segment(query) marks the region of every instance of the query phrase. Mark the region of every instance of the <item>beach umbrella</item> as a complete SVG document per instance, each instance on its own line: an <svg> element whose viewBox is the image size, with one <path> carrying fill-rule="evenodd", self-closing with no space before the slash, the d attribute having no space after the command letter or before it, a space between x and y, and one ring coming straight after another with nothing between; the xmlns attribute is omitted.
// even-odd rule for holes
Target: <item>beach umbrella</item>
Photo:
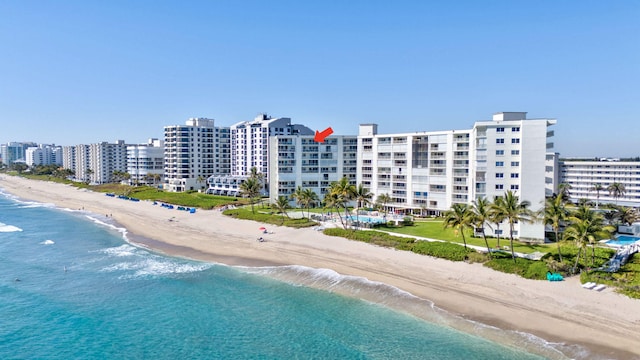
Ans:
<svg viewBox="0 0 640 360"><path fill-rule="evenodd" d="M266 227L262 226L260 227L259 228L260 231L265 231L266 229Z"/></svg>

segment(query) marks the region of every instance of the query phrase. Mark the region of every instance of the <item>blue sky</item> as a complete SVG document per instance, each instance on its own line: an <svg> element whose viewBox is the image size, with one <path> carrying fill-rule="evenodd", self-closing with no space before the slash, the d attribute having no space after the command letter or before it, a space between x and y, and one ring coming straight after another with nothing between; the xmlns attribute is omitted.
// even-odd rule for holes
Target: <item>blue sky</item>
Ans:
<svg viewBox="0 0 640 360"><path fill-rule="evenodd" d="M562 156L640 156L640 1L332 1L56 1L0 0L0 142L29 141L66 145L123 139L130 143L144 142L151 137L162 137L163 125L183 124L188 117L211 117L222 127L253 118L259 113L288 118L318 130L331 126L336 134L356 134L360 123L378 123L380 133L389 133L470 128L475 121L489 119L497 111L527 111L530 118L557 118L554 143Z"/></svg>

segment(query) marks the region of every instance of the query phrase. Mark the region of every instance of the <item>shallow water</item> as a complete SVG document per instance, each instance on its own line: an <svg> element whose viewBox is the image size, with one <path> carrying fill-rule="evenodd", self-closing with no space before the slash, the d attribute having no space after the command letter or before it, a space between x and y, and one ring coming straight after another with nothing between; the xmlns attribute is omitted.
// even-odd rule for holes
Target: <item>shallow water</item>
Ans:
<svg viewBox="0 0 640 360"><path fill-rule="evenodd" d="M22 202L0 196L0 285L0 358L46 358L50 359L93 358L152 358L163 359L188 358L339 359L536 359L543 358L519 349L529 349L548 357L562 357L550 345L528 335L504 331L453 317L423 300L389 286L354 277L342 276L330 270L293 266L283 267L237 268L164 256L126 243L126 231L109 224L107 219L76 211L67 211L31 202ZM511 346L500 345L483 337L502 339Z"/></svg>

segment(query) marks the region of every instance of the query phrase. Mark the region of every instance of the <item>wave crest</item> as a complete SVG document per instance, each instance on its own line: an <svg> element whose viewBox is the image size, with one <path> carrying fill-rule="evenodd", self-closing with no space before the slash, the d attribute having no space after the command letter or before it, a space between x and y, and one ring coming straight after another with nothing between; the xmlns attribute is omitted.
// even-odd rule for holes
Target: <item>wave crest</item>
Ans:
<svg viewBox="0 0 640 360"><path fill-rule="evenodd" d="M24 231L20 228L15 226L2 223L0 223L0 232L19 232Z"/></svg>

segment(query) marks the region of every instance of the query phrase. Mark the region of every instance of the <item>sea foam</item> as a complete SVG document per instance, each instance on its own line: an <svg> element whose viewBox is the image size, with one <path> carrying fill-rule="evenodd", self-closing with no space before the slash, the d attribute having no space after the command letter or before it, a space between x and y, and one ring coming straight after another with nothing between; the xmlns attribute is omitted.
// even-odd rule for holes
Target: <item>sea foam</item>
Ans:
<svg viewBox="0 0 640 360"><path fill-rule="evenodd" d="M5 223L0 223L0 232L19 232L24 231L20 228L12 225L3 224Z"/></svg>
<svg viewBox="0 0 640 360"><path fill-rule="evenodd" d="M266 276L297 286L305 286L356 298L409 314L435 324L455 329L465 333L477 335L516 349L525 349L549 359L567 359L567 354L573 355L580 353L585 353L586 349L574 345L571 349L563 344L549 342L532 334L522 332L505 330L450 313L438 307L430 300L418 297L394 286L360 277L340 274L330 269L319 269L296 265L289 266L255 267L237 267L246 272Z"/></svg>
<svg viewBox="0 0 640 360"><path fill-rule="evenodd" d="M171 258L156 255L145 250L128 244L126 244L116 247L103 249L98 252L105 254L109 257L113 257L122 258L122 261L110 265L102 269L103 272L126 272L119 277L125 279L159 276L171 274L180 274L198 272L206 270L213 266L213 264L207 263L200 263L184 262Z"/></svg>
<svg viewBox="0 0 640 360"><path fill-rule="evenodd" d="M39 244L46 245L52 245L56 243L52 240L46 240L44 241L39 243Z"/></svg>

